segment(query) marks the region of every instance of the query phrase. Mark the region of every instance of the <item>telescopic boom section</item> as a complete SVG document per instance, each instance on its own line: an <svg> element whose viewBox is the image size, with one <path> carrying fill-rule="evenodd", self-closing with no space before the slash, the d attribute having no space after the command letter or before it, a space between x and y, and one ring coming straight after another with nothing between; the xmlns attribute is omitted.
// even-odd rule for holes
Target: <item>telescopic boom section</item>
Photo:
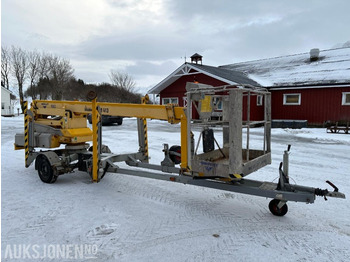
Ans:
<svg viewBox="0 0 350 262"><path fill-rule="evenodd" d="M64 131L74 132L74 129L84 130L87 126L86 119L87 114L98 115L104 115L126 117L135 117L141 119L154 119L165 120L172 124L181 123L181 148L186 149L188 145L187 132L187 121L185 108L173 104L165 105L139 104L117 103L94 102L94 98L92 102L66 101L51 101L37 100L33 101L31 110L33 111L35 123L41 124L58 128ZM181 159L181 168L187 168L188 159L187 150L182 150ZM55 120L54 118L49 118L46 116L62 116L64 119ZM88 139L85 141L90 141L93 139ZM145 97L143 101L148 100ZM93 111L99 111L94 113Z"/></svg>
<svg viewBox="0 0 350 262"><path fill-rule="evenodd" d="M127 117L147 118L152 119L167 120L168 122L173 124L181 122L182 117L186 117L185 115L184 108L173 105L162 105L140 104L116 103L109 103L97 102L97 106L99 106L101 110L101 114L104 115ZM58 115L65 112L65 111L69 110L75 114L88 114L92 112L92 102L62 101L49 101L37 100L33 102L34 111L36 115Z"/></svg>

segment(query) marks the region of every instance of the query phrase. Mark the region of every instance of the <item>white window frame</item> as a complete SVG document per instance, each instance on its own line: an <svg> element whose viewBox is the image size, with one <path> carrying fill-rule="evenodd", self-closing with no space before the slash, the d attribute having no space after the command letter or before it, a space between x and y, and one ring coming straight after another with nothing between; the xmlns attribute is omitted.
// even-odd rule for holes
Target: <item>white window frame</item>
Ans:
<svg viewBox="0 0 350 262"><path fill-rule="evenodd" d="M283 94L283 105L301 105L301 93L286 93L288 94ZM296 95L300 98L297 100L300 100L296 103L288 103L287 100L287 96L290 96L293 95L295 96Z"/></svg>
<svg viewBox="0 0 350 262"><path fill-rule="evenodd" d="M218 111L222 111L223 109L223 104L222 97L214 97L212 101L213 105L215 109L216 110Z"/></svg>
<svg viewBox="0 0 350 262"><path fill-rule="evenodd" d="M257 95L257 101L256 99L257 103L257 106L262 106L263 104L263 95Z"/></svg>
<svg viewBox="0 0 350 262"><path fill-rule="evenodd" d="M166 98L162 98L162 105L171 104L178 104L179 100L178 102L178 97L164 97ZM165 103L165 100L168 99L170 100L170 103ZM177 102L172 101L174 100Z"/></svg>
<svg viewBox="0 0 350 262"><path fill-rule="evenodd" d="M350 96L350 92L342 92L342 105L350 105L350 102L346 102L346 96Z"/></svg>

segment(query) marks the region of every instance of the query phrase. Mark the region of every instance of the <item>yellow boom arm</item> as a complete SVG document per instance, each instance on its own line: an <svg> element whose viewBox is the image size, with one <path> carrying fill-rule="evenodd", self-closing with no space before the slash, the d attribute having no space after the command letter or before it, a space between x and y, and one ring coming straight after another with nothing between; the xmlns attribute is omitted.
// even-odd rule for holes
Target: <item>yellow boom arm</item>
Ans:
<svg viewBox="0 0 350 262"><path fill-rule="evenodd" d="M165 120L172 124L181 123L181 148L183 149L181 155L181 168L188 169L188 157L187 120L185 108L174 105L156 105L146 104L148 97L143 97L143 104L111 103L97 102L95 97L91 102L67 101L58 101L36 100L32 101L31 110L33 114L33 119L31 119L34 123L59 129L62 135L57 137L57 143L54 145L65 144L76 144L89 141L93 141L93 180L97 180L98 158L97 150L98 146L98 131L97 124L100 120L100 116L104 115L126 117L135 117L143 120L145 130L145 141L147 138L147 124L146 119L154 119ZM88 128L86 118L88 114L92 115L93 130ZM148 160L148 149L147 140L146 143L145 155Z"/></svg>

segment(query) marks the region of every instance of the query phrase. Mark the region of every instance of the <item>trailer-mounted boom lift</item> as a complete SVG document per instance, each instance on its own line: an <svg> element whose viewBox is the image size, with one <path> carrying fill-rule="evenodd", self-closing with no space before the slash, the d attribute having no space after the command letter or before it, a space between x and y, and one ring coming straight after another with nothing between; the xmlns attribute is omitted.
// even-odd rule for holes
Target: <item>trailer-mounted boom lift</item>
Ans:
<svg viewBox="0 0 350 262"><path fill-rule="evenodd" d="M269 209L274 215L283 216L288 212L286 201L313 203L316 196L346 198L331 182L326 181L334 190L321 189L290 184L288 170L290 145L285 152L279 170L279 183L273 183L246 179L245 176L271 163L271 95L265 89L243 86L237 88L230 86L215 87L194 83L187 83L187 109L173 104L165 105L148 105L148 96L143 97L141 104L106 103L98 102L95 92L89 92L88 97L91 102L66 101L50 101L34 100L29 110L27 103L24 104L24 134L15 134L15 149L25 149L25 168L35 161L35 167L41 180L46 183L54 183L59 176L77 169L89 173L93 182L99 182L106 173L118 173L194 185L271 198ZM102 145L101 115L128 117L137 117L139 151L126 154L115 154L106 146ZM156 119L165 120L172 124L181 123L181 145L169 147L168 143L163 145L164 159L159 165L149 163L147 128L147 119ZM263 110L261 120L251 119L251 100L252 96L261 96L263 102ZM250 140L250 128L261 125L264 130L261 147L253 150ZM213 131L213 126L222 133L223 141L218 142ZM92 114L92 129L88 128L86 119L88 114ZM121 168L116 164L123 161L131 168ZM192 133L201 130L196 143ZM203 152L199 150L201 141ZM46 149L37 152L37 148ZM87 142L92 141L92 148Z"/></svg>

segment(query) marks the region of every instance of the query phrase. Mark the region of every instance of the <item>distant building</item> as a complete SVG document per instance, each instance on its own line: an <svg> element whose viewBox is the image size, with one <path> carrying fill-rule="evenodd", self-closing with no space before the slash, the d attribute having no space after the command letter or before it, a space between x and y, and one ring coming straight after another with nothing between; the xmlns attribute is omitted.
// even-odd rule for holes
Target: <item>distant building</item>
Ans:
<svg viewBox="0 0 350 262"><path fill-rule="evenodd" d="M1 116L13 116L14 114L14 108L11 102L11 92L7 89L2 86L1 87Z"/></svg>
<svg viewBox="0 0 350 262"><path fill-rule="evenodd" d="M265 86L272 94L272 119L307 120L309 125L322 125L327 121L350 121L350 48L341 48L339 49L323 50L313 49L307 53L279 57L232 64L216 67L198 64L199 60L202 64L202 56L195 54L193 63L185 63L148 92L159 95L162 104L171 103L177 103L181 106L186 106L185 97L185 88L186 82L198 82L215 86L224 85L241 85ZM262 104L257 96L253 102L258 106Z"/></svg>
<svg viewBox="0 0 350 262"><path fill-rule="evenodd" d="M176 103L182 106L186 106L185 87L187 82L196 82L203 83L214 86L229 85L243 85L241 84L259 86L257 82L249 78L244 74L240 72L232 70L193 63L185 63L149 91L150 94L159 94L160 96L161 104Z"/></svg>
<svg viewBox="0 0 350 262"><path fill-rule="evenodd" d="M249 77L256 80L262 85L268 88L272 95L272 119L284 119L307 120L310 125L323 125L325 121L339 121L341 120L350 121L350 48L341 48L321 51L317 49L313 49L308 53L299 54L247 62L232 64L219 67L234 70L244 73Z"/></svg>

